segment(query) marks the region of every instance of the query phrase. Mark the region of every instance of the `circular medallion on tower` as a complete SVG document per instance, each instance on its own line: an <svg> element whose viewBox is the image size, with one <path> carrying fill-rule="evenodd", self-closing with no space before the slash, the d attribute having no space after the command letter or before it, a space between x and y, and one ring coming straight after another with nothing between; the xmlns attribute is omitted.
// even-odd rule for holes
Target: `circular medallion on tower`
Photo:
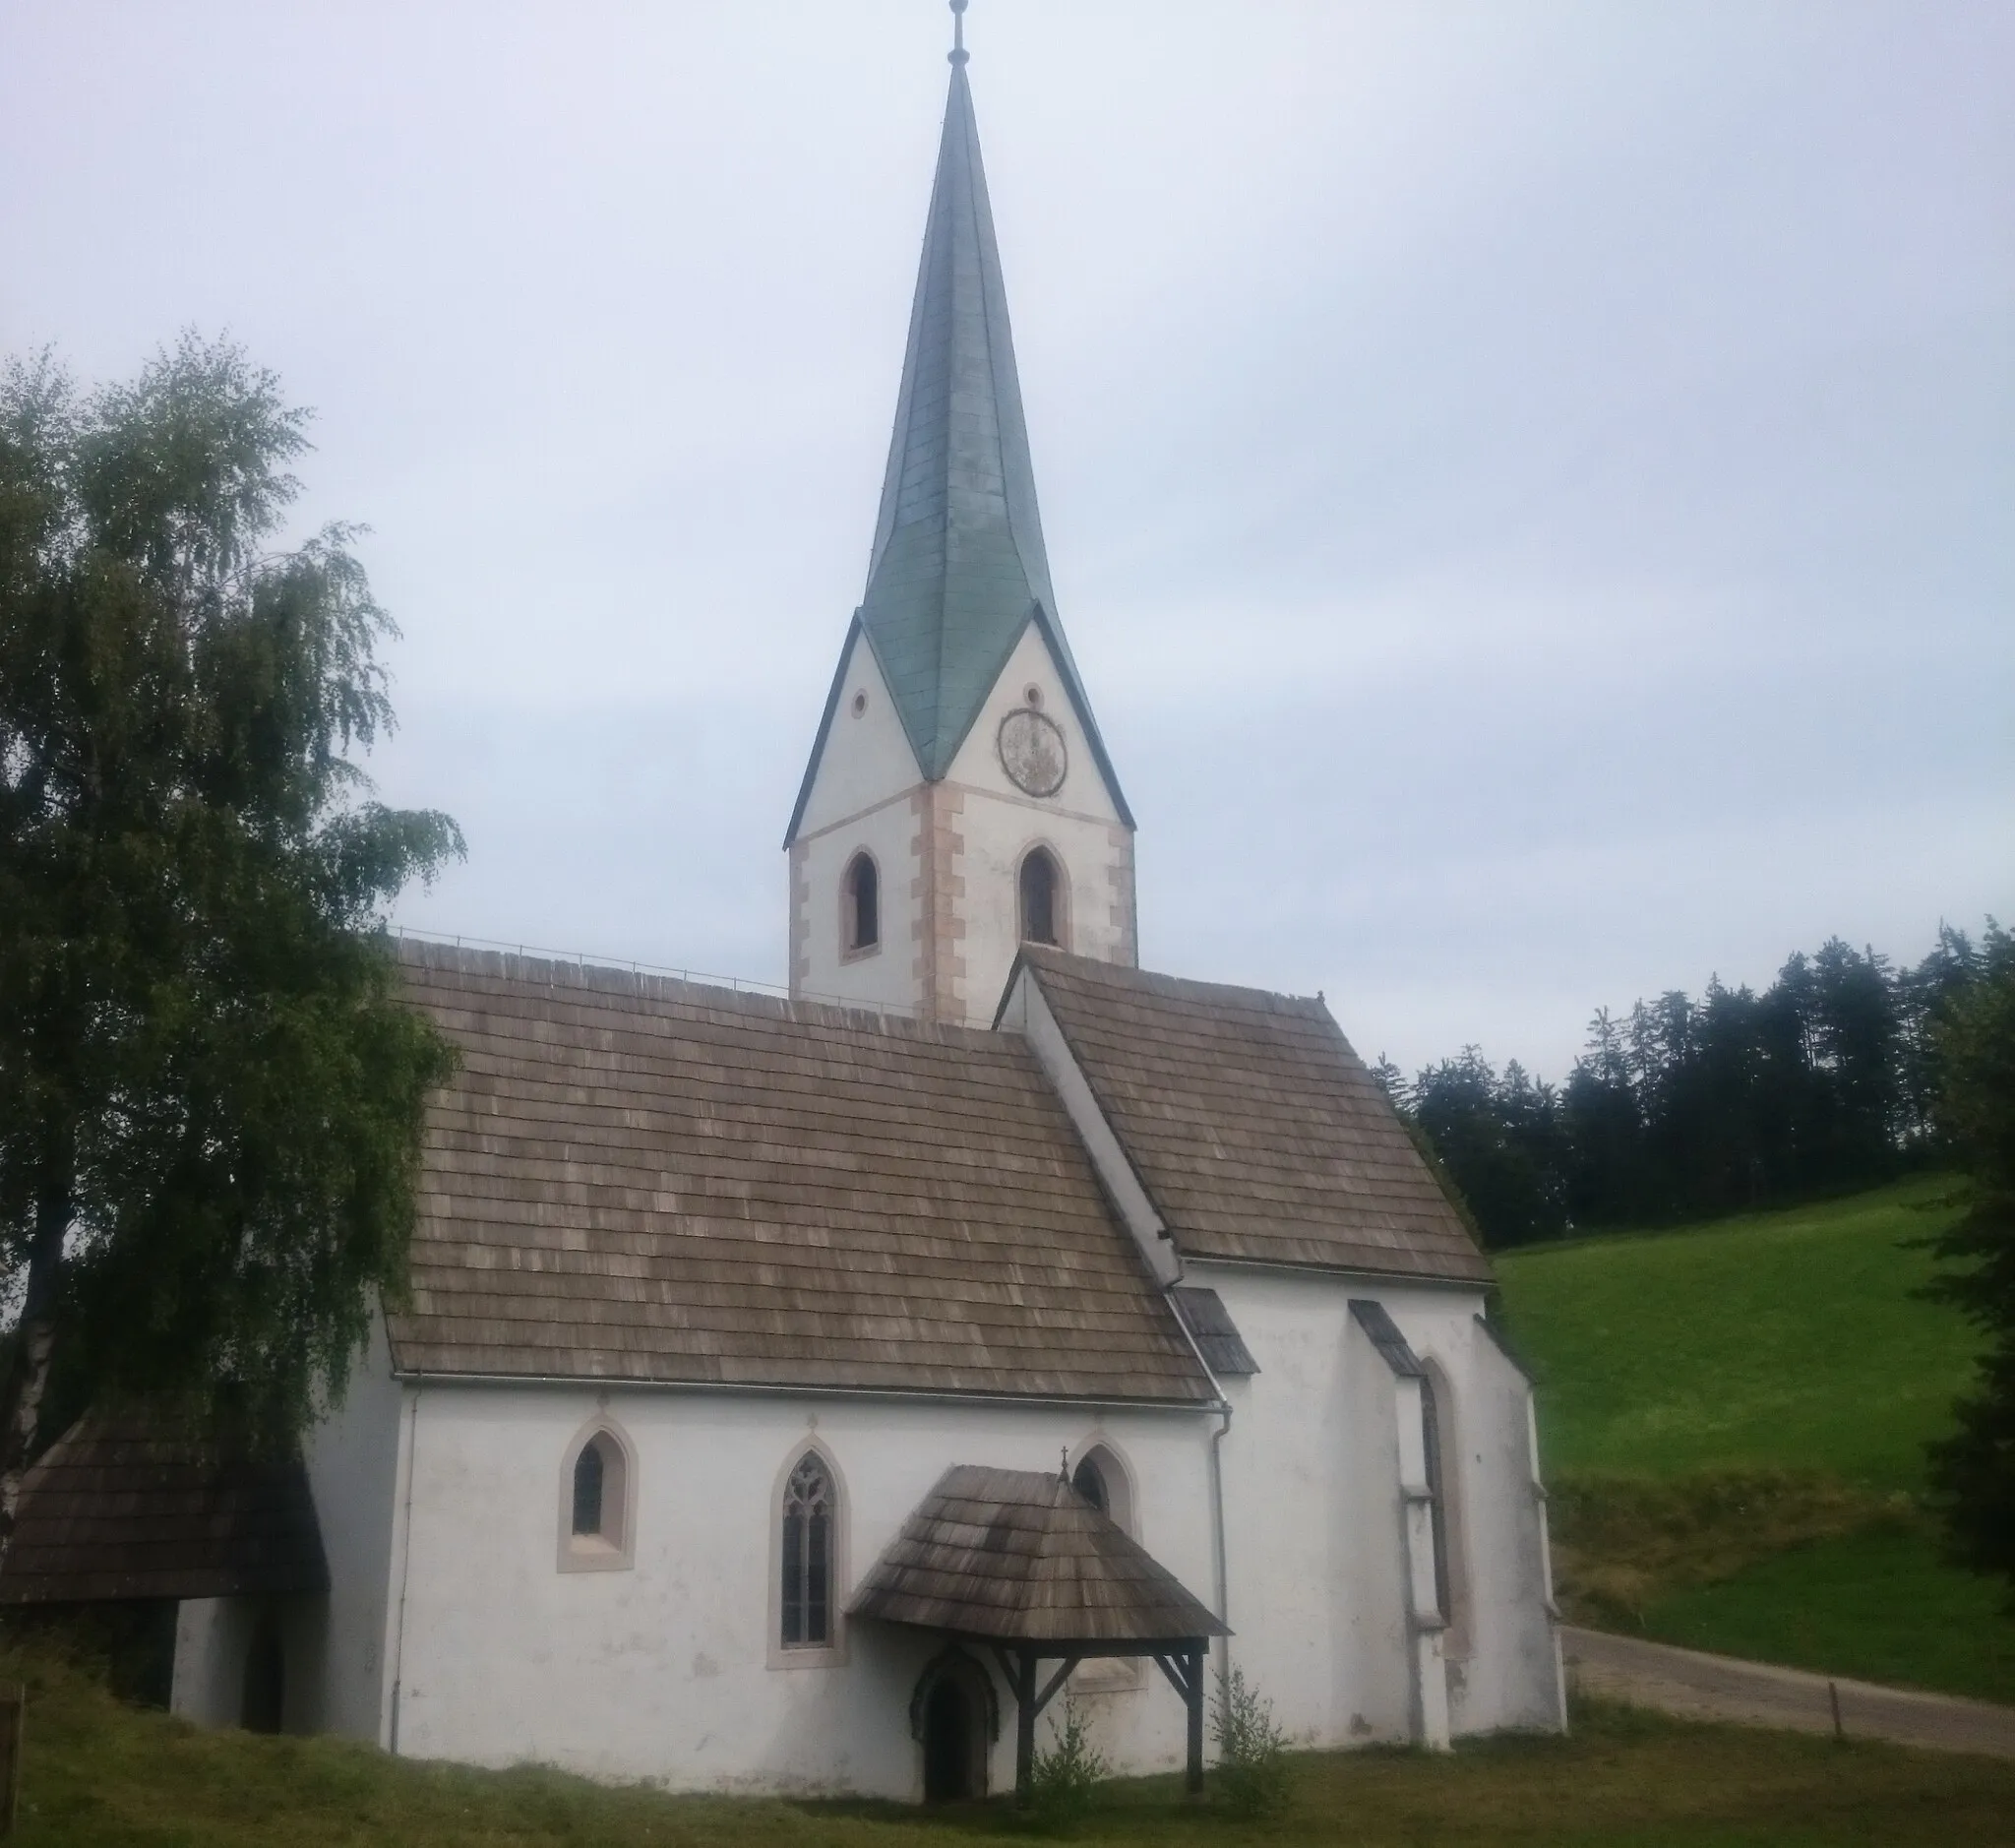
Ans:
<svg viewBox="0 0 2015 1848"><path fill-rule="evenodd" d="M1065 736L1054 721L1041 712L1025 706L1009 712L1001 722L996 746L1004 769L1015 786L1031 796L1046 797L1055 794L1064 784L1069 770Z"/></svg>

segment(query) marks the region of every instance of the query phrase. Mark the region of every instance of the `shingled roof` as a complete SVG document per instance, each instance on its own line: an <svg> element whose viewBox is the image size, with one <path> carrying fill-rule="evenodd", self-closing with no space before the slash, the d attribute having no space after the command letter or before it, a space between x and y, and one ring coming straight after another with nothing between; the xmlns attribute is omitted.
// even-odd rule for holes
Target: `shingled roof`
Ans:
<svg viewBox="0 0 2015 1848"><path fill-rule="evenodd" d="M151 1413L129 1411L80 1420L46 1451L24 1479L16 1532L0 1579L0 1605L288 1594L326 1589L327 1573L315 1511L303 1469L297 1457L264 1461L222 1450Z"/></svg>
<svg viewBox="0 0 2015 1848"><path fill-rule="evenodd" d="M1004 1641L1169 1641L1228 1634L1227 1628L1119 1525L1085 1500L1059 1474L960 1465L946 1471L867 1575L848 1608L852 1614Z"/></svg>
<svg viewBox="0 0 2015 1848"><path fill-rule="evenodd" d="M400 1372L944 1391L1207 1403L1214 1388L1130 1239L1112 1218L1086 1155L1027 1045L1020 1039L615 971L406 942L399 948L409 994L461 1048L461 1071L429 1109L409 1310L389 1319L396 1366Z"/></svg>
<svg viewBox="0 0 2015 1848"><path fill-rule="evenodd" d="M1488 1264L1393 1111L1320 1000L1178 979L1040 949L1022 952L1098 1102L1180 1251L1187 1256L1311 1265L1428 1278L1488 1282Z"/></svg>

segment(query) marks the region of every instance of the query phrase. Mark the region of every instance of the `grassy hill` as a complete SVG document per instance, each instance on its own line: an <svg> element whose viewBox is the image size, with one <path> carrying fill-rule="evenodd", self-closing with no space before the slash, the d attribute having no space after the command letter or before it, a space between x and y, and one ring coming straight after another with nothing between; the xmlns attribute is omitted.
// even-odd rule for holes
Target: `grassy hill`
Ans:
<svg viewBox="0 0 2015 1848"><path fill-rule="evenodd" d="M1174 1777L1104 1785L1073 1837L1157 1848L1296 1848L1348 1840L1362 1848L1818 1848L1920 1843L1933 1815L1940 1848L2005 1843L2015 1805L2015 1764L1787 1734L1687 1724L1597 1705L1581 1710L1573 1738L1508 1738L1467 1746L1450 1758L1388 1751L1305 1756L1290 1814L1255 1824L1183 1798ZM987 1838L1043 1838L1003 1803L925 1812L882 1804L670 1797L644 1787L610 1788L535 1766L499 1772L395 1758L348 1741L200 1732L164 1714L120 1705L97 1681L50 1655L0 1651L0 1678L28 1681L30 1700L18 1842L26 1848L941 1848Z"/></svg>
<svg viewBox="0 0 2015 1848"><path fill-rule="evenodd" d="M1830 1672L2015 1700L2015 1630L1994 1584L1943 1565L1922 1502L1924 1441L1944 1431L1977 1350L1976 1337L1952 1311L1916 1295L1933 1268L1920 1242L1951 1220L1945 1183L1921 1181L1833 1202L1658 1234L1595 1238L1508 1256L1499 1262L1507 1323L1540 1381L1542 1440L1555 1489L1563 1594L1573 1616L1688 1645L1763 1657Z"/></svg>

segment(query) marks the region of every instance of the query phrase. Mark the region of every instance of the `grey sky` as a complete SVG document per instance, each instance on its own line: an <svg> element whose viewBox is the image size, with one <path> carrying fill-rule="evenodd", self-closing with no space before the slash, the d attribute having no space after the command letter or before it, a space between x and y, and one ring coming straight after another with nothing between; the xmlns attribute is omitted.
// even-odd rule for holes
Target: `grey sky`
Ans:
<svg viewBox="0 0 2015 1848"><path fill-rule="evenodd" d="M1832 930L1915 957L1939 922L2015 911L2015 15L2005 4L1290 4L1247 0L973 0L972 68L1061 612L1140 824L1142 955L1153 967L1326 994L1361 1049L1413 1064L1474 1041L1558 1076L1593 1006L1722 977L1756 982ZM367 520L366 563L407 635L395 655L402 733L373 764L387 796L456 813L470 862L399 911L410 925L777 980L784 970L783 827L867 556L945 87L948 18L936 0L637 4L0 3L0 347L55 342L85 375L123 375L181 325L230 329L319 412L306 517Z"/></svg>

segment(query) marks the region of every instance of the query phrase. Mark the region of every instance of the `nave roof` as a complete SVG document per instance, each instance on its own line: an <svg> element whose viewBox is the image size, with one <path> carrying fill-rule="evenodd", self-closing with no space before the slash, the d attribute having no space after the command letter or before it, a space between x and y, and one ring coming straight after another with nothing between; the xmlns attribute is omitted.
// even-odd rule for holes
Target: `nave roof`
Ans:
<svg viewBox="0 0 2015 1848"><path fill-rule="evenodd" d="M1215 1389L1127 1233L1114 1220L1084 1149L1023 1039L615 971L406 941L399 946L409 994L460 1047L461 1070L429 1108L409 1307L389 1319L396 1368L406 1373L972 1393L1208 1404Z"/></svg>

